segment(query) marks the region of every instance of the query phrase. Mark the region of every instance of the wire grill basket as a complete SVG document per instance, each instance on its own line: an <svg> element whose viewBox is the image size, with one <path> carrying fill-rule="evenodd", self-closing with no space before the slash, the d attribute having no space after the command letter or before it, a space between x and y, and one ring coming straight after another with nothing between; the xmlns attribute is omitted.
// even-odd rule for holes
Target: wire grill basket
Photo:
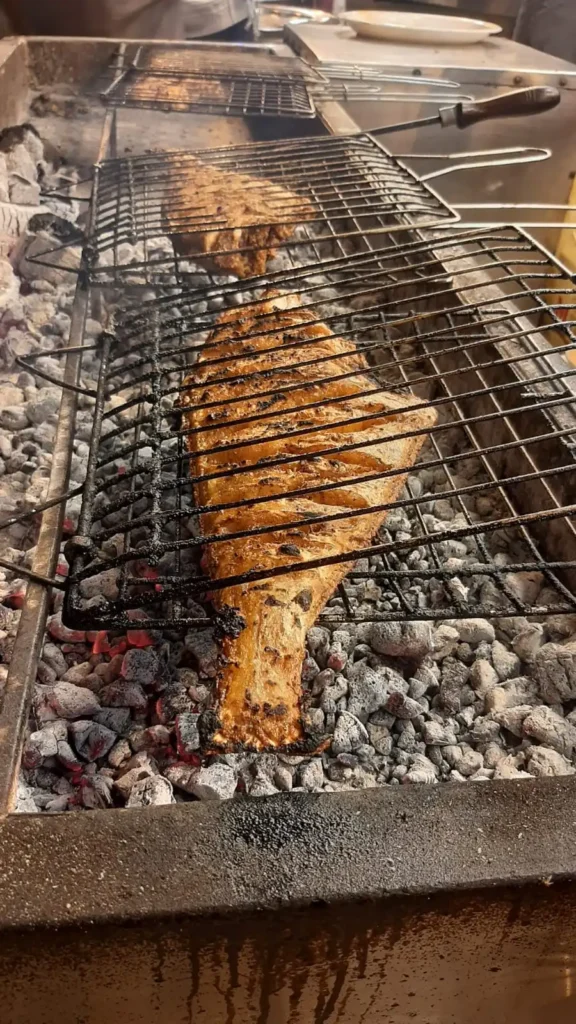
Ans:
<svg viewBox="0 0 576 1024"><path fill-rule="evenodd" d="M202 48L156 47L139 47L133 59L125 62L122 71L114 66L106 73L110 80L99 93L107 104L114 107L141 107L166 111L217 114L232 116L261 116L314 117L317 103L332 101L348 102L373 99L383 103L409 99L439 106L449 97L453 102L472 99L453 92L456 83L439 79L423 79L402 75L384 74L373 69L362 70L352 65L310 65L298 58L283 58L273 54L258 54L248 51Z"/></svg>
<svg viewBox="0 0 576 1024"><path fill-rule="evenodd" d="M232 477L248 480L255 467L241 455L249 443L241 438L248 422L258 438L280 443L282 452L260 467L265 474L289 472L296 460L314 462L318 449L303 455L299 441L321 431L323 409L344 407L333 391L334 382L359 375L318 354L317 340L298 330L289 338L282 320L258 306L271 288L355 352L360 350L373 366L360 399L411 392L421 409L435 408L438 422L426 431L419 466L397 465L385 470L356 465L352 453L362 446L353 438L365 413L347 410L339 421L352 438L327 447L323 459L352 458L356 474L346 487L407 475L406 489L386 506L388 515L373 544L334 556L350 565L350 573L324 612L324 619L431 619L477 615L525 615L576 610L576 540L570 491L576 436L573 382L576 371L563 357L576 349L573 327L562 318L570 285L557 265L519 230L491 228L398 244L242 282L219 284L153 300L119 316L115 332L105 337L88 474L68 589L67 620L86 626L125 627L135 609L146 609L151 626L174 628L210 621L210 591L316 567L332 560L286 556L280 564L260 566L214 581L203 575L200 554L223 539L200 530L197 495L207 454L222 456L216 511L256 509L252 526L238 528L236 542L266 538L272 531L266 510L278 495L255 497L250 489L230 503L226 496ZM257 369L263 341L268 351L283 343L292 369L315 364L314 397L308 402L299 395L299 425L279 413L276 375ZM177 408L184 395L198 413L206 409L205 378L195 377L197 360L207 360L216 348L210 380L227 382L227 396L211 403L202 427L188 427ZM226 309L233 327L243 330L243 375L235 378L235 355L223 355L212 335ZM322 489L333 495L317 514L317 525L339 523L374 512L379 506L344 508L337 482ZM91 583L104 572L113 577L117 595L90 603ZM295 501L294 525L298 528L297 502L319 487L291 489L284 483L281 497ZM219 444L217 431L222 420L238 429L237 441ZM248 417L237 409L251 394L253 406ZM553 354L542 342L554 339L563 343ZM188 441L204 433L201 452ZM529 595L538 574L537 601ZM255 368L246 374L245 360L252 358Z"/></svg>
<svg viewBox="0 0 576 1024"><path fill-rule="evenodd" d="M195 238L195 266L231 263L232 254L244 255L257 244L270 246L285 263L300 264L356 250L366 235L458 220L458 214L401 162L393 158L373 136L362 134L258 144L190 152L165 153L105 162L97 168L93 196L93 230L88 240L90 272L94 281L108 283L128 274L133 284L162 280L182 282L190 272L190 261L181 258L184 235ZM255 196L258 206L247 222L245 206ZM235 179L226 176L231 173L245 176ZM198 188L202 175L206 186Z"/></svg>

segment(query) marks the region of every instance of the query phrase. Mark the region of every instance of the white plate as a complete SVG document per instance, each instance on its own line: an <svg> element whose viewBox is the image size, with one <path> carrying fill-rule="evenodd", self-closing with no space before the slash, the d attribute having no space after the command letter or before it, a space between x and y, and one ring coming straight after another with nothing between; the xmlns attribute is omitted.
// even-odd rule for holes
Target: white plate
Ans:
<svg viewBox="0 0 576 1024"><path fill-rule="evenodd" d="M353 29L360 36L398 42L416 43L451 44L456 45L477 43L502 31L501 27L495 24L479 20L459 17L410 12L393 11L357 10L340 15L340 20Z"/></svg>

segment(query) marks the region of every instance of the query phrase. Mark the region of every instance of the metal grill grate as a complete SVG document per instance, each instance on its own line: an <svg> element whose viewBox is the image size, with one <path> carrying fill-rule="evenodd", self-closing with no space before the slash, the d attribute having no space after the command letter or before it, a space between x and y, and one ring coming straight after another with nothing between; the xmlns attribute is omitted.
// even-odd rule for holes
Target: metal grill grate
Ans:
<svg viewBox="0 0 576 1024"><path fill-rule="evenodd" d="M210 243L210 254L195 253L193 272L218 256L249 252L255 247L232 235L238 227L238 201L226 215L221 206L231 199L229 182L208 197L205 190L198 193L198 171L205 167L251 176L252 184L244 181L236 200L244 201L247 189L257 196L261 212L252 220L252 227L263 228L294 226L292 230L276 232L273 248L294 265L355 251L365 235L458 220L458 215L448 207L432 188L422 182L403 164L392 157L375 138L366 135L295 140L197 151L161 154L107 161L96 168L93 196L94 230L88 240L90 270L93 281L110 283L129 273L131 283L183 282L190 273L189 261L181 259L167 238L192 233L199 238L227 229L216 245ZM141 248L136 254L131 246L140 244ZM285 189L294 195L287 201Z"/></svg>
<svg viewBox="0 0 576 1024"><path fill-rule="evenodd" d="M281 78L287 81L320 81L325 78L320 71L298 57L283 57L273 53L263 53L237 48L213 48L205 45L180 47L176 46L164 47L154 45L138 49L130 66L135 69L155 72L172 76L224 77L229 75L251 79L264 78Z"/></svg>
<svg viewBox="0 0 576 1024"><path fill-rule="evenodd" d="M324 612L324 618L393 619L505 614L524 615L576 610L576 537L570 491L576 440L573 381L576 370L564 357L576 348L574 331L562 316L575 306L562 297L572 288L559 267L518 229L491 228L414 241L240 283L223 284L153 300L119 317L115 334L105 336L90 461L79 528L82 538L72 560L67 602L68 620L88 626L125 627L132 609L146 609L152 626L171 628L209 621L207 591L341 561L349 562L351 572ZM389 515L373 545L325 559L294 558L290 543L280 564L266 565L266 536L274 531L265 508L280 497L294 501L294 527L303 526L295 503L318 490L318 484L290 491L290 466L320 457L317 449L302 453L301 438L314 438L325 409L337 410L343 399L333 396L333 382L358 377L358 371L335 366L334 356L318 355L318 339L295 332L257 305L269 288L289 296L308 319L326 324L330 337L343 339L351 354L361 350L373 365L370 383L357 400L410 390L423 410L433 406L438 414L416 468L396 465L384 471L357 464L346 488L409 473L406 489L393 502L382 501ZM242 544L261 538L261 561L252 571L208 582L200 566L200 551L222 542L222 535L200 536L195 492L210 479L222 481L215 508L242 516L251 505L255 523L225 534ZM257 370L263 349L274 349L283 342L291 369L315 365L314 384L324 395L296 405L299 421L278 415L276 373ZM248 480L255 467L243 455L255 439L276 445L274 457L257 468L282 478L282 490L255 498L248 487L241 499L228 500L232 478ZM253 359L254 370L235 378L236 354L226 354L210 334L226 308L243 339L243 361ZM375 512L378 500L368 508L343 508L340 483L323 482L322 491L330 495L314 523L336 525ZM90 581L108 570L119 596L90 602ZM175 403L186 394L196 413L211 410L201 427L186 427ZM226 380L227 396L207 403L205 369L213 349L210 383ZM336 460L367 446L353 440L328 447L321 457ZM219 445L217 430L223 419L239 431L236 442ZM337 423L353 432L366 417L348 410ZM541 573L544 586L537 601L529 596L534 573ZM202 456L187 447L190 435L204 434ZM222 460L223 470L205 474L207 454ZM233 413L251 396L250 415ZM249 423L256 432L249 441L241 434ZM553 352L543 342L555 339L563 344ZM205 371L194 370L199 357Z"/></svg>

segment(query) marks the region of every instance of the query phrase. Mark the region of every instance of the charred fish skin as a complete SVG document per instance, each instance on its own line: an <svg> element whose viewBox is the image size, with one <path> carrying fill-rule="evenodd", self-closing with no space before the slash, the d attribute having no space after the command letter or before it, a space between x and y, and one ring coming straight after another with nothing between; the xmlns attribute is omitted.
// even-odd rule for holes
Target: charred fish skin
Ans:
<svg viewBox="0 0 576 1024"><path fill-rule="evenodd" d="M203 256L205 264L213 270L223 270L242 279L260 276L265 273L269 261L276 255L278 246L292 238L298 225L313 219L318 213L308 198L267 179L258 179L246 174L203 163L199 158L187 154L185 158L175 157L171 174L173 182L169 199L163 206L163 219L175 251L180 256Z"/></svg>
<svg viewBox="0 0 576 1024"><path fill-rule="evenodd" d="M219 725L211 741L222 749L275 749L303 742L301 670L307 633L361 551L367 549L386 517L386 507L398 496L436 417L434 411L414 397L381 391L363 355L302 308L299 296L270 291L241 315L232 309L221 314L182 392L181 407L194 476L196 500L201 507L228 506L200 516L203 536L215 539L204 548L203 567L212 581L248 575L248 580L212 591L214 609L232 608L245 627L222 638L222 664L217 683ZM282 394L281 408L255 414L259 375L271 374L275 392ZM287 339L306 341L305 357L298 363ZM225 357L218 365L218 383L211 383L211 361ZM266 579L250 580L250 573L280 571ZM228 413L225 419L208 418L220 405ZM205 384L199 404L197 384Z"/></svg>

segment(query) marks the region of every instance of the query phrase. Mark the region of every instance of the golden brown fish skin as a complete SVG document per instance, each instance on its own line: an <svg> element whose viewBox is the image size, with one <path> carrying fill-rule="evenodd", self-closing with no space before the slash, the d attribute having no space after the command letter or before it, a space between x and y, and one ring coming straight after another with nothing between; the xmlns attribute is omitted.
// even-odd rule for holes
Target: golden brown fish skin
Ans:
<svg viewBox="0 0 576 1024"><path fill-rule="evenodd" d="M163 208L164 218L175 252L182 256L206 256L205 265L212 269L223 270L240 278L264 275L269 260L275 256L278 246L292 237L298 224L311 220L315 215L315 208L308 199L266 179L257 179L249 175L202 163L201 159L188 155L184 159L175 153L173 167L173 186ZM185 230L191 219L204 222L212 229L204 231Z"/></svg>
<svg viewBox="0 0 576 1024"><path fill-rule="evenodd" d="M269 292L263 300L243 310L222 313L181 396L189 448L196 456L191 465L193 475L204 477L196 487L196 500L202 507L230 503L237 507L201 514L202 535L219 539L206 545L202 566L213 580L349 555L349 560L228 586L212 592L215 609L234 608L247 624L238 636L223 640L223 667L218 681L219 725L213 743L229 750L241 745L256 750L296 744L303 739L300 708L302 663L307 632L360 552L369 546L387 514L376 507L396 500L436 414L412 397L379 391L363 355L299 307L300 297ZM277 400L263 409L275 411L268 420L254 419L259 410L258 394L273 389ZM314 518L344 513L341 519L317 523ZM285 465L265 465L285 456L295 459ZM347 373L343 380L319 383L322 378ZM306 348L294 351L294 339L310 341ZM301 362L321 357L329 361L304 367ZM226 541L226 535L250 531L246 537ZM249 374L275 372L272 377L250 379ZM294 432L312 426L321 428L298 436ZM223 444L227 451L210 454L209 449ZM208 476L224 471L231 474L214 480ZM211 366L210 361L229 356L230 360ZM272 527L270 533L253 533L261 527ZM355 445L351 450L333 452L343 445ZM396 435L414 432L416 436L398 439ZM292 435L274 440L275 433ZM301 406L322 402L309 410ZM255 498L272 498L259 504Z"/></svg>

